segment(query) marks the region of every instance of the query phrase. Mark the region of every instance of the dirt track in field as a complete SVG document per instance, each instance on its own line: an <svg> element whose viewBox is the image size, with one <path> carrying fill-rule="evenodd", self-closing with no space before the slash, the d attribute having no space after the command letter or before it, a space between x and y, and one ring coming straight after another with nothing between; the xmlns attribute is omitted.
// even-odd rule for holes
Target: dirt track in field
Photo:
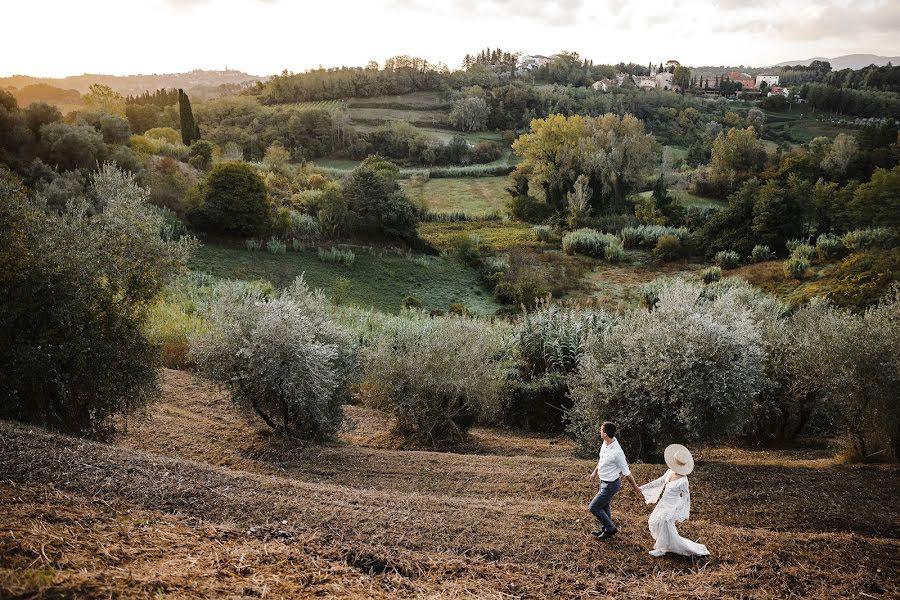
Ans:
<svg viewBox="0 0 900 600"><path fill-rule="evenodd" d="M678 530L712 549L711 559L649 558L648 508L624 488L613 507L622 534L604 544L587 535L593 524L584 508L595 489L584 477L593 464L571 456L571 444L561 439L476 429L468 454L386 449L388 420L379 413L348 407L357 427L335 444L301 447L272 436L251 417L236 410L223 393L183 372L163 371L164 396L145 419L129 421L127 432L111 446L64 437L0 422L0 597L288 598L302 596L349 597L682 597L896 597L900 592L900 469L893 465L845 466L834 464L826 450L754 452L731 448L697 448L697 472L691 476L692 516ZM635 476L642 482L663 473L660 465L634 465Z"/></svg>

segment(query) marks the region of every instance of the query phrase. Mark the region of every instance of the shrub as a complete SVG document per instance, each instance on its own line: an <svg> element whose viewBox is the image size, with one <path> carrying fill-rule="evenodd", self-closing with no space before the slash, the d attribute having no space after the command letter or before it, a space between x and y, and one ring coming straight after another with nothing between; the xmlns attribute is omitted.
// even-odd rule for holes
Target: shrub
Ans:
<svg viewBox="0 0 900 600"><path fill-rule="evenodd" d="M201 204L189 214L189 218L200 228L209 232L247 236L259 235L267 230L270 223L269 206L265 184L254 168L244 163L236 162L223 162L212 167L201 193Z"/></svg>
<svg viewBox="0 0 900 600"><path fill-rule="evenodd" d="M282 241L272 236L268 241L266 245L267 251L271 254L285 254L287 249L286 244Z"/></svg>
<svg viewBox="0 0 900 600"><path fill-rule="evenodd" d="M544 242L548 242L552 241L553 235L553 230L551 227L544 225L536 225L533 229L536 237L538 241Z"/></svg>
<svg viewBox="0 0 900 600"><path fill-rule="evenodd" d="M889 248L896 244L898 235L896 231L892 229L883 227L871 228L857 230L849 232L843 236L842 241L844 245L849 251L854 252L865 249L878 248Z"/></svg>
<svg viewBox="0 0 900 600"><path fill-rule="evenodd" d="M209 322L209 331L191 338L192 351L202 372L211 379L231 388L234 401L253 410L269 426L275 430L300 439L328 439L340 430L343 422L342 397L356 370L355 348L348 333L332 323L327 316L326 302L320 293L311 293L301 277L278 298L270 298L245 284L223 283L217 286L211 300L201 306L201 313Z"/></svg>
<svg viewBox="0 0 900 600"><path fill-rule="evenodd" d="M257 251L263 248L262 243L260 240L250 238L244 241L245 248L250 251Z"/></svg>
<svg viewBox="0 0 900 600"><path fill-rule="evenodd" d="M808 260L804 258L791 255L783 264L783 271L786 277L791 277L795 279L801 279L805 273L809 268L810 265Z"/></svg>
<svg viewBox="0 0 900 600"><path fill-rule="evenodd" d="M704 287L674 280L661 287L655 310L629 310L614 324L600 334L588 338L585 355L579 363L571 384L572 407L568 413L568 429L585 453L596 450L598 425L605 419L616 421L624 438L629 440L629 456L646 459L658 459L665 444L675 440L688 442L711 441L736 435L751 419L754 402L768 383L765 373L765 355L759 333L749 312L742 304L734 291L727 291L712 300L703 297Z"/></svg>
<svg viewBox="0 0 900 600"><path fill-rule="evenodd" d="M413 295L406 295L401 301L401 307L405 309L422 309L424 306L421 300L417 297Z"/></svg>
<svg viewBox="0 0 900 600"><path fill-rule="evenodd" d="M608 263L617 263L625 258L625 250L623 244L618 239L608 245L604 250L604 257Z"/></svg>
<svg viewBox="0 0 900 600"><path fill-rule="evenodd" d="M208 169L212 163L215 147L211 142L204 140L196 140L191 144L188 156L190 164L196 168L202 170Z"/></svg>
<svg viewBox="0 0 900 600"><path fill-rule="evenodd" d="M804 245L808 245L808 240L804 239L789 239L785 244L786 249L789 255L793 254L795 249L799 246Z"/></svg>
<svg viewBox="0 0 900 600"><path fill-rule="evenodd" d="M497 423L503 426L545 432L558 432L564 430L565 423L563 418L566 412L571 406L571 400L567 397L568 389L566 378L557 374L551 374L542 378L529 381L523 381L516 378L510 378L503 382L498 393Z"/></svg>
<svg viewBox="0 0 900 600"><path fill-rule="evenodd" d="M659 238L652 254L658 259L666 261L681 258L683 251L682 245L680 239L674 235L670 234L665 234Z"/></svg>
<svg viewBox="0 0 900 600"><path fill-rule="evenodd" d="M170 127L157 127L146 130L143 134L144 137L167 142L171 144L181 144L182 141L180 132Z"/></svg>
<svg viewBox="0 0 900 600"><path fill-rule="evenodd" d="M621 232L622 239L625 247L629 248L642 247L650 249L655 247L661 237L665 235L672 235L679 239L682 243L686 242L689 232L686 228L680 227L676 228L659 225L640 225L636 226L623 228Z"/></svg>
<svg viewBox="0 0 900 600"><path fill-rule="evenodd" d="M291 246L293 251L298 252L303 252L307 249L305 243L301 240L295 238L291 240Z"/></svg>
<svg viewBox="0 0 900 600"><path fill-rule="evenodd" d="M0 328L0 419L13 419L71 433L93 435L106 433L112 415L126 413L155 397L159 351L143 332L148 311L165 284L182 268L192 244L188 237L172 243L159 237L163 218L148 203L148 191L135 184L134 177L106 164L92 178L89 194L95 200L91 207L81 200L59 214L31 201L10 173L0 171Z"/></svg>
<svg viewBox="0 0 900 600"><path fill-rule="evenodd" d="M840 237L830 234L822 234L817 238L815 247L818 258L822 260L837 258L844 254L845 248Z"/></svg>
<svg viewBox="0 0 900 600"><path fill-rule="evenodd" d="M319 260L323 262L348 265L352 265L355 260L355 254L350 250L340 250L333 247L329 250L320 247L318 250L318 254Z"/></svg>
<svg viewBox="0 0 900 600"><path fill-rule="evenodd" d="M461 441L482 411L483 405L496 405L497 392L503 377L503 366L497 359L501 355L502 337L497 329L475 319L452 316L427 319L397 319L366 352L364 387L367 391L366 401L371 406L392 412L395 418L393 430L395 434L415 443L435 446Z"/></svg>
<svg viewBox="0 0 900 600"><path fill-rule="evenodd" d="M293 210L289 213L290 222L289 229L289 234L297 238L313 238L319 235L320 231L319 221L316 217Z"/></svg>
<svg viewBox="0 0 900 600"><path fill-rule="evenodd" d="M481 264L481 253L479 249L479 240L478 236L467 234L461 234L452 239L453 255L464 264L478 268Z"/></svg>
<svg viewBox="0 0 900 600"><path fill-rule="evenodd" d="M702 281L706 284L714 283L721 279L722 271L721 267L717 266L710 266L702 271L701 276Z"/></svg>
<svg viewBox="0 0 900 600"><path fill-rule="evenodd" d="M495 141L486 140L475 145L472 156L473 162L481 164L485 163L489 163L499 159L502 153L500 146Z"/></svg>
<svg viewBox="0 0 900 600"><path fill-rule="evenodd" d="M518 195L511 198L508 202L507 207L511 216L515 219L530 223L540 223L552 216L554 212L553 208L547 203L525 195Z"/></svg>
<svg viewBox="0 0 900 600"><path fill-rule="evenodd" d="M448 307L447 313L451 315L464 316L470 316L470 312L467 306L462 302L451 302Z"/></svg>
<svg viewBox="0 0 900 600"><path fill-rule="evenodd" d="M533 275L524 275L511 280L503 281L497 284L494 290L495 299L500 303L529 308L535 306L539 301L547 296L550 292L542 279Z"/></svg>
<svg viewBox="0 0 900 600"><path fill-rule="evenodd" d="M589 228L582 228L565 234L562 239L562 248L565 253L570 255L577 253L595 257L603 257L606 247L618 241L615 235L601 233Z"/></svg>
<svg viewBox="0 0 900 600"><path fill-rule="evenodd" d="M774 258L774 254L770 250L768 246L762 245L755 245L751 253L750 257L752 262L757 263L766 261L770 260Z"/></svg>
<svg viewBox="0 0 900 600"><path fill-rule="evenodd" d="M799 244L794 247L791 253L791 257L799 258L808 261L815 257L816 253L816 248L808 244L802 243L804 244Z"/></svg>
<svg viewBox="0 0 900 600"><path fill-rule="evenodd" d="M733 269L740 265L740 255L736 252L728 250L724 250L716 253L714 259L717 266L726 269Z"/></svg>

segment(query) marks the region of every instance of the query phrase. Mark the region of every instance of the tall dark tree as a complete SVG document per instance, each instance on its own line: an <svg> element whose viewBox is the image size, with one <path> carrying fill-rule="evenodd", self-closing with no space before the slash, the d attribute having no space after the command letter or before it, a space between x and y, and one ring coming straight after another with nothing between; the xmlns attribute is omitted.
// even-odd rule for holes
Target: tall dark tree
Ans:
<svg viewBox="0 0 900 600"><path fill-rule="evenodd" d="M185 145L189 146L196 140L200 138L200 130L194 119L189 98L182 88L178 92L180 121L182 140Z"/></svg>

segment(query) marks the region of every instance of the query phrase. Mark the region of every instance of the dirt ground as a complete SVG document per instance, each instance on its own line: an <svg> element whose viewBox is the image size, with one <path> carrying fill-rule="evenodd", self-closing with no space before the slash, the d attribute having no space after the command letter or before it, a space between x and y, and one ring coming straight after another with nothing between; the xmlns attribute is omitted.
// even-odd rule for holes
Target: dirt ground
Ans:
<svg viewBox="0 0 900 600"><path fill-rule="evenodd" d="M691 519L678 527L681 533L710 547L711 558L649 557L648 508L624 487L612 506L621 534L605 543L588 535L595 523L585 509L596 485L586 479L593 461L575 458L568 440L476 428L465 454L392 450L386 416L353 406L347 410L357 427L328 445L300 446L269 434L256 420L234 408L223 393L183 372L163 371L163 398L144 418L131 420L115 444L100 444L0 422L0 598L439 598L790 598L897 598L900 594L900 468L895 465L837 465L827 447L760 451L721 446L695 449ZM639 483L661 475L663 466L632 465Z"/></svg>

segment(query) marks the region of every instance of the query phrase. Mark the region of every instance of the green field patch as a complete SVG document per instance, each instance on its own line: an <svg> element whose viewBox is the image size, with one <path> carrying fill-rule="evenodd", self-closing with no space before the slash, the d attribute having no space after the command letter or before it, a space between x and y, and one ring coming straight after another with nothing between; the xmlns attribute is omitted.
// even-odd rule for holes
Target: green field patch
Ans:
<svg viewBox="0 0 900 600"><path fill-rule="evenodd" d="M329 297L342 303L394 313L398 312L403 298L408 295L415 295L427 309L447 309L451 303L462 302L471 310L480 314L493 314L498 308L489 291L482 287L475 271L455 260L445 257L410 256L386 251L355 249L355 261L349 265L322 262L319 258L316 249L275 255L262 251L250 251L243 248L207 244L198 249L191 260L190 268L219 277L244 280L265 280L280 288L288 285L302 272L310 287L322 289Z"/></svg>
<svg viewBox="0 0 900 600"><path fill-rule="evenodd" d="M448 113L439 111L379 108L350 108L350 119L355 123L372 124L376 125L396 121L404 121L417 126L438 128L447 126Z"/></svg>
<svg viewBox="0 0 900 600"><path fill-rule="evenodd" d="M466 222L438 223L422 223L419 227L419 233L422 238L437 248L446 251L452 250L457 240L465 236L471 236L477 238L480 247L483 251L492 252L504 251L518 247L533 247L546 246L546 244L537 241L532 224L517 222L489 221L468 221Z"/></svg>
<svg viewBox="0 0 900 600"><path fill-rule="evenodd" d="M402 181L402 186L410 199L436 213L462 212L471 217L481 216L504 211L505 203L509 195L505 190L509 183L508 177L448 178L423 180L419 179L410 179Z"/></svg>
<svg viewBox="0 0 900 600"><path fill-rule="evenodd" d="M368 98L358 98L349 100L348 104L353 108L399 108L409 110L441 110L449 107L449 103L444 97L442 93L437 91L423 91L406 94L383 96Z"/></svg>
<svg viewBox="0 0 900 600"><path fill-rule="evenodd" d="M817 137L824 136L832 138L841 133L853 134L857 130L853 127L839 122L834 122L834 118L827 113L819 112L814 112L804 107L795 107L790 110L782 112L764 111L765 119L765 128L771 133L789 133L792 139L800 143L806 143Z"/></svg>

